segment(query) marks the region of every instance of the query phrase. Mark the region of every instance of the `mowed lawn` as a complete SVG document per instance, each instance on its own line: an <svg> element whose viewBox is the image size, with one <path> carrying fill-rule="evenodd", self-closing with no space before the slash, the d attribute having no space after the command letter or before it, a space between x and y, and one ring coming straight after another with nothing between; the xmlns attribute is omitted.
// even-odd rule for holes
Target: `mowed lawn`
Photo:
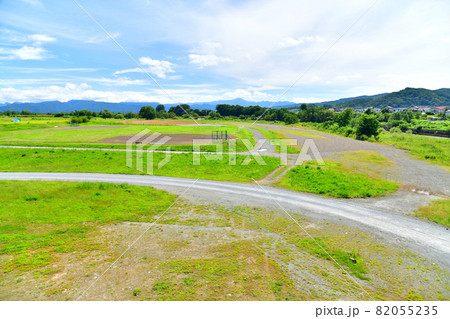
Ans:
<svg viewBox="0 0 450 319"><path fill-rule="evenodd" d="M246 165L242 165L248 156L242 155L236 155L236 165L230 165L228 155L217 155L215 160L207 159L204 155L200 156L200 165L194 165L193 160L195 155L191 153L181 154L171 154L168 162L159 169L158 164L169 156L167 153L139 153L143 166L142 171L136 169L136 153L133 153L133 168L127 167L126 162L126 152L118 151L111 151L89 150L85 151L69 150L60 150L12 149L0 149L0 171L7 172L74 172L97 173L138 174L147 174L146 164L149 156L153 156L153 175L203 179L220 181L249 182L253 179L261 179L280 166L280 159L269 157L261 157L265 165L256 162L254 158Z"/></svg>
<svg viewBox="0 0 450 319"><path fill-rule="evenodd" d="M84 143L97 142L103 139L120 136L138 134L147 129L146 134L158 133L167 134L205 134L209 135L214 131L227 131L229 135L239 134L237 127L192 126L166 125L157 126L155 125L139 125L123 126L123 125L110 127L106 126L103 128L90 128L90 126L83 126L71 128L52 128L40 129L18 130L4 130L0 131L0 144L25 143L39 143L43 144L52 143Z"/></svg>

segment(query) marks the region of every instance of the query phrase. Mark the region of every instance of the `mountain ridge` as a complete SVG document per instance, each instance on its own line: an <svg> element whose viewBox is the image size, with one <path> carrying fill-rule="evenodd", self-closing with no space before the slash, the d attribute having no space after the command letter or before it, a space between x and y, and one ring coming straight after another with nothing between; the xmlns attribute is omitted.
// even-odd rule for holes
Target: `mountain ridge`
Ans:
<svg viewBox="0 0 450 319"><path fill-rule="evenodd" d="M395 107L406 107L418 105L429 106L433 106L450 105L450 88L443 88L435 90L430 90L422 88L405 88L405 89L395 92L344 98L330 101L315 103L315 105L322 106L340 108L358 108L390 106ZM56 101L49 101L22 103L20 102L0 104L0 112L5 111L19 111L26 110L36 113L48 113L71 112L77 110L86 110L98 112L103 109L107 109L112 112L138 112L142 106L149 106L156 107L160 102L107 102L88 100L71 100L66 102ZM258 105L262 107L285 108L297 108L301 103L296 103L288 101L270 102L272 101L263 101L255 102L247 101L241 98L237 98L229 100L220 100L209 102L202 102L188 103L192 109L205 109L214 110L217 104L225 104L247 106ZM178 104L165 104L166 110Z"/></svg>

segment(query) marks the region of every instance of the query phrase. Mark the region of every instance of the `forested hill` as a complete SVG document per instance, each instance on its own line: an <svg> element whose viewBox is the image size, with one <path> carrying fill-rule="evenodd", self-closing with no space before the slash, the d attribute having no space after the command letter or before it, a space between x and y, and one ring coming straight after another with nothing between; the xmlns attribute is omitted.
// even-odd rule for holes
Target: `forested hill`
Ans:
<svg viewBox="0 0 450 319"><path fill-rule="evenodd" d="M320 103L324 105L330 104L338 108L344 108L351 107L349 108L382 107L386 106L399 107L422 106L450 106L450 89L445 88L436 90L429 90L421 88L407 88L400 91L376 96L367 96L353 99L340 103Z"/></svg>

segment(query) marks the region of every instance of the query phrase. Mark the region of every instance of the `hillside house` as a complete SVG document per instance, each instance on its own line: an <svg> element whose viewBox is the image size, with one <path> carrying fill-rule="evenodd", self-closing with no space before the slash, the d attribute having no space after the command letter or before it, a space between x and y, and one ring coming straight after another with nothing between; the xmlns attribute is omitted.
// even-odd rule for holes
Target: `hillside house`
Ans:
<svg viewBox="0 0 450 319"><path fill-rule="evenodd" d="M442 113L446 112L447 107L445 106L440 106L432 108L432 110L430 110L436 114Z"/></svg>

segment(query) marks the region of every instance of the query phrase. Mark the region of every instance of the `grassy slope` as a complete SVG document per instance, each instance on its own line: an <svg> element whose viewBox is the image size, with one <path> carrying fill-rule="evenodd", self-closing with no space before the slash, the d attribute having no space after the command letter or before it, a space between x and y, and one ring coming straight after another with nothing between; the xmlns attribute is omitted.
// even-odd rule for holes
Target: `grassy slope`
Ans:
<svg viewBox="0 0 450 319"><path fill-rule="evenodd" d="M57 150L13 149L0 149L0 171L16 171L28 172L32 171L45 172L81 172L104 173L133 174L144 174L137 170L126 166L126 152L108 152L96 150L89 151ZM204 179L224 181L245 182L262 178L278 167L280 163L279 159L268 157L262 157L267 165L259 165L253 158L248 165L241 165L247 156L240 155L236 156L237 165L229 165L229 156L224 154L220 160L206 160L204 156L200 157L200 165L193 165L193 154L171 154L171 160L159 170L156 165L167 156L163 153L152 153L154 161L154 175ZM143 156L148 154L138 154L143 157L144 172L148 171L145 166L147 158ZM133 159L135 164L135 153Z"/></svg>

